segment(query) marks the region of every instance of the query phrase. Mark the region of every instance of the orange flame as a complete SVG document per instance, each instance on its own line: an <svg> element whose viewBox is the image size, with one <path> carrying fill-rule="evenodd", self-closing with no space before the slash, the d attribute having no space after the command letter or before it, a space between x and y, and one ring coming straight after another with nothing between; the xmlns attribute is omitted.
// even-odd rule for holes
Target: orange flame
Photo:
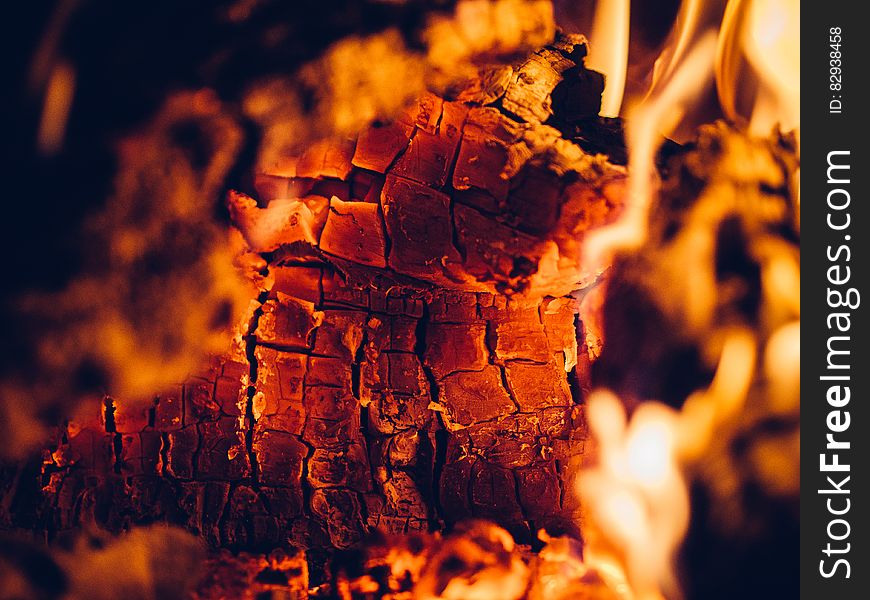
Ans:
<svg viewBox="0 0 870 600"><path fill-rule="evenodd" d="M800 335L799 264L791 254L775 254L762 267L763 288L770 304L789 316L765 340L747 327L734 327L720 331L723 335L714 378L708 388L691 394L679 412L655 402L643 403L628 420L619 399L605 389L593 392L588 405L589 426L597 443L598 464L584 469L577 483L585 508L584 536L587 540L587 563L622 586L621 597L647 599L680 596L673 572L673 556L688 527L689 499L684 474L687 465L696 463L740 417L757 379L760 364L765 382L764 410L787 414L799 409ZM752 136L769 135L774 127L795 131L799 141L799 6L797 0L700 0L684 0L667 46L657 60L647 96L633 108L627 99L626 137L629 153L629 182L625 211L618 222L589 234L583 245L588 270L602 271L617 252L638 249L646 240L648 215L657 191L656 153L664 136L671 136L680 128L695 129L698 114L689 114L707 85L715 79L717 96L725 117ZM759 473L770 488L793 494L800 480L787 452L760 446ZM686 323L687 329L708 317L716 300L714 290L692 292ZM592 63L621 85L614 75L615 61ZM687 237L686 252L693 252L708 232ZM799 169L793 174L792 191L798 199ZM592 43L600 36L597 18ZM620 30L621 22L611 23L611 30Z"/></svg>
<svg viewBox="0 0 870 600"><path fill-rule="evenodd" d="M735 123L746 123L751 134L766 135L777 125L786 130L799 129L800 109L800 13L798 0L730 0L723 20L716 60L716 77L719 99L726 116Z"/></svg>
<svg viewBox="0 0 870 600"><path fill-rule="evenodd" d="M655 187L654 158L662 140L688 125L695 130L697 115L690 114L713 74L722 111L732 123L745 125L751 135L767 135L776 124L785 130L795 130L799 140L800 101L799 42L800 10L796 0L709 0L686 0L681 6L667 45L655 63L652 82L645 98L632 107L630 98L626 125L630 178L625 212L619 221L590 235L585 242L586 268L599 273L615 251L638 247L646 237L645 220ZM622 47L628 48L628 9L618 0L602 1L597 8L592 40L611 40L590 55L589 64L608 75L608 85L617 88L605 94L601 115L619 114L627 68ZM797 191L800 173L796 171L793 183ZM601 57L611 51L614 58Z"/></svg>
<svg viewBox="0 0 870 600"><path fill-rule="evenodd" d="M711 79L707 74L715 51L715 36L709 32L688 53L684 61L674 70L666 85L649 97L640 106L629 110L626 135L629 151L629 180L625 210L620 220L610 226L596 230L589 235L584 244L584 253L588 271L600 271L603 265L607 264L614 253L620 250L638 248L646 236L646 219L654 190L655 170L655 155L662 141L677 125L691 102Z"/></svg>
<svg viewBox="0 0 870 600"><path fill-rule="evenodd" d="M718 29L726 3L725 0L685 0L681 5L667 43L655 63L650 87L646 98L657 95L662 88L666 86L677 70L685 63L692 48L712 29Z"/></svg>

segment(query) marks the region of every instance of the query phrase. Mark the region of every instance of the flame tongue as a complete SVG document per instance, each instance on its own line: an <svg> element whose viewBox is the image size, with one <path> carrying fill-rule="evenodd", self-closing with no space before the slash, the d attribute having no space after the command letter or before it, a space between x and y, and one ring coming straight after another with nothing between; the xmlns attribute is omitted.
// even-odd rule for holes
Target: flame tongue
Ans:
<svg viewBox="0 0 870 600"><path fill-rule="evenodd" d="M800 77L800 13L798 0L730 0L722 25L716 63L716 77L718 94L724 113L734 122L748 124L750 132L757 135L767 135L776 124L786 131L799 128L800 103L799 99Z"/></svg>
<svg viewBox="0 0 870 600"><path fill-rule="evenodd" d="M654 193L654 181L656 174L654 159L663 138L673 132L679 121L686 114L689 105L698 95L709 78L704 76L713 58L715 40L711 33L701 39L688 53L686 59L668 80L668 84L658 91L640 106L631 110L627 123L627 140L629 148L629 183L626 207L622 217L613 225L599 229L588 236L584 243L584 255L589 272L600 270L618 250L638 248L646 238L646 218Z"/></svg>
<svg viewBox="0 0 870 600"><path fill-rule="evenodd" d="M799 301L799 250L766 228L772 223L784 227L799 203L798 191L768 193L799 173L797 155L780 164L783 139L767 140L773 129L794 130L799 141L799 4L792 0L684 0L667 47L657 60L650 90L644 100L626 111L629 183L625 209L620 220L585 237L583 251L589 270L602 270L616 254L642 256L633 266L656 272L648 289L666 316L662 319L698 344L716 377L680 400L681 412L652 401L643 402L628 418L618 398L604 389L593 392L588 404L588 421L596 443L597 464L586 466L577 486L588 518L584 521L585 557L590 567L622 576L632 598L679 597L673 570L674 553L687 530L689 515L688 472L698 483L705 468L704 481L722 499L745 477L738 463L720 464L727 445L756 419L793 414L799 404ZM698 104L713 76L721 110L734 127L721 123L700 130L716 137L720 161L703 169L704 191L693 191L689 178L671 175L661 197L654 159L662 138L697 130L700 120L713 120ZM738 267L730 280L714 273L720 234L731 239L762 272L758 288L766 321L760 325L754 317L724 326L717 324L745 272ZM769 494L795 494L800 480L793 469L770 467L797 463L788 444L799 445L799 433L790 432L776 451L756 440L758 478ZM674 209L667 201L673 190L695 206L668 241L659 239L653 206L660 201L660 215ZM614 7L618 2L601 2L591 43L605 30L598 19L611 9L609 34L618 40L622 25ZM607 64L600 58L594 64L620 86L617 57ZM618 393L631 396L636 381L622 371L610 377L621 381ZM679 160L708 164L700 142ZM722 224L741 220L742 234L729 234ZM627 274L617 260L612 282ZM610 361L619 362L624 354L611 350ZM766 369L779 375L760 375L761 356ZM651 338L650 347L666 342Z"/></svg>
<svg viewBox="0 0 870 600"><path fill-rule="evenodd" d="M614 117L619 116L625 85L628 60L630 13L629 0L599 0L596 5L596 10L591 35L594 44L587 60L587 67L602 73L606 76L606 85L603 93L600 115L604 117Z"/></svg>
<svg viewBox="0 0 870 600"><path fill-rule="evenodd" d="M724 114L735 125L746 127L751 135L768 135L776 125L785 130L794 130L799 143L800 108L799 37L800 14L798 0L718 0L685 0L681 6L667 45L656 62L649 91L643 101L629 108L626 128L629 156L630 178L627 207L620 221L591 235L584 244L588 270L600 270L615 250L639 247L646 235L644 221L654 190L655 173L654 158L663 137L683 138L681 132L697 130L699 116L706 122L711 116L698 109L710 72L714 71L717 94ZM602 116L619 115L625 81L629 15L628 8L621 0L602 0L598 3L591 44L601 44L590 54L589 65L605 73L609 80L602 103Z"/></svg>

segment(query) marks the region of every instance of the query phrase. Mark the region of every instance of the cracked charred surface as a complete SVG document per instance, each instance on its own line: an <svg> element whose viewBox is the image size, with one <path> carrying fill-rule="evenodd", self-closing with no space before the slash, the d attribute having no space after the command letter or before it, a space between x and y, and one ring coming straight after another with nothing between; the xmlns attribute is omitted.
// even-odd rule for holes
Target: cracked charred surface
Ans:
<svg viewBox="0 0 870 600"><path fill-rule="evenodd" d="M314 548L345 548L375 529L389 533L439 529L470 517L491 518L527 544L538 527L575 532L580 509L571 491L586 439L579 374L588 372L589 353L583 341L578 348L578 300L571 294L596 276L580 269L579 245L584 231L611 219L620 204L624 172L601 156L589 156L554 128L553 90L566 81L585 96L570 109L585 119L597 114L602 78L582 67L586 40L569 36L512 66L489 69L447 99L428 94L396 121L373 126L351 140L326 141L262 169L255 182L258 199L233 193L229 210L252 251L244 257L261 292L232 349L144 408L115 399L107 400L100 415L80 418L59 436L58 448L45 454L32 522L56 535L90 521L115 529L160 519L182 524L215 546L261 550L288 543Z"/></svg>

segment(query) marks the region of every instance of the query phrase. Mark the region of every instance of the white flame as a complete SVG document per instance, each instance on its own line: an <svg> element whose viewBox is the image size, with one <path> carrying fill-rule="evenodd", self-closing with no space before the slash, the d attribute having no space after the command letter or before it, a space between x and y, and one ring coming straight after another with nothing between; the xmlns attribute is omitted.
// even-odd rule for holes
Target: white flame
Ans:
<svg viewBox="0 0 870 600"><path fill-rule="evenodd" d="M626 444L626 452L628 472L632 478L645 488L652 488L659 485L666 480L672 457L672 430L664 420L649 420L639 422L636 426L632 436Z"/></svg>
<svg viewBox="0 0 870 600"><path fill-rule="evenodd" d="M646 403L639 408L628 423L620 401L610 392L599 390L591 396L588 406L589 423L598 445L599 464L581 473L578 490L590 517L585 554L588 564L599 570L622 569L622 574L636 598L659 598L664 590L672 597L678 592L672 567L674 553L688 526L688 494L677 459L675 444L677 437L678 413L667 406L657 403Z"/></svg>
<svg viewBox="0 0 870 600"><path fill-rule="evenodd" d="M682 465L697 458L709 445L718 428L734 418L741 409L752 381L756 359L756 341L751 331L736 329L726 337L715 376L709 388L690 397L680 412L657 402L642 403L628 422L621 401L608 390L595 390L588 403L588 421L597 445L598 464L582 471L577 488L591 519L585 524L587 564L594 569L620 569L635 598L679 597L674 570L674 555L688 527L689 513L689 496ZM780 349L793 340L793 328L784 329L783 341L775 344L777 357L785 354Z"/></svg>
<svg viewBox="0 0 870 600"><path fill-rule="evenodd" d="M628 584L627 598L679 597L673 571L673 556L689 525L689 496L683 474L685 465L694 464L716 444L723 431L732 431L739 420L762 367L766 410L789 415L799 408L800 335L799 262L789 252L777 254L763 265L763 285L770 305L777 307L777 318L794 315L774 331L765 347L754 330L741 327L724 329L715 375L708 388L691 394L679 412L653 401L642 404L628 421L620 401L606 389L593 392L588 405L588 423L597 443L597 464L582 471L577 489L586 509L587 564ZM716 89L725 116L752 135L769 135L774 126L799 133L799 8L797 0L730 0L727 4L722 0L686 0L682 5L668 45L656 63L651 89L639 107L628 110L626 137L629 151L629 182L624 214L614 225L592 232L583 243L587 269L599 270L608 264L616 252L638 248L646 240L648 215L656 190L655 156L663 138L690 122L686 114L715 74ZM780 472L790 457L759 470L773 489L792 493L800 478L792 471ZM705 315L712 309L695 303ZM794 186L799 180L799 172L792 174Z"/></svg>
<svg viewBox="0 0 870 600"><path fill-rule="evenodd" d="M773 125L778 124L785 130L799 128L800 120L800 13L798 0L755 0L750 11L747 40L747 57L760 75L758 79L761 85L760 96L754 108L749 131L763 135L767 134Z"/></svg>
<svg viewBox="0 0 870 600"><path fill-rule="evenodd" d="M605 74L606 82L603 94L600 115L604 117L619 117L625 87L628 59L630 14L630 0L598 0L590 36L591 47L585 66Z"/></svg>

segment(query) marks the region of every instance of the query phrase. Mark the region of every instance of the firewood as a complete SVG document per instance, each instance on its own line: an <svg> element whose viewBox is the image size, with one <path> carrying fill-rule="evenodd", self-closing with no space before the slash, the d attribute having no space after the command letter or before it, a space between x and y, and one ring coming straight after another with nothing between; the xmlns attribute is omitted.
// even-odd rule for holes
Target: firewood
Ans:
<svg viewBox="0 0 870 600"><path fill-rule="evenodd" d="M390 534L441 529L474 517L490 518L526 544L539 526L575 532L580 514L572 489L586 438L578 370L577 303L570 295L587 279L580 267L579 244L585 231L616 216L625 169L588 155L550 126L550 96L565 76L582 71L582 39L559 39L556 44L495 74L485 66L480 80L451 96L426 95L394 121L371 125L354 140L329 139L284 162L294 168L256 178L259 200L235 194L230 209L253 254L261 253L255 283L261 289L249 319L240 325L234 349L155 398L152 408L134 419L123 398L112 399L97 418L59 439L43 470L52 483L31 527L65 532L81 524L83 512L72 509L83 502L110 507L92 518L113 531L144 520L171 520L199 533L210 545L238 550L293 545L319 550L351 547L375 530ZM602 89L585 89L595 104Z"/></svg>
<svg viewBox="0 0 870 600"><path fill-rule="evenodd" d="M75 4L60 21L50 50L12 79L13 94L33 117L12 128L10 168L22 176L10 181L13 196L35 200L11 203L1 239L9 268L1 294L5 329L0 370L0 431L13 442L0 447L0 455L20 458L42 446L52 427L59 426L94 394L107 390L129 397L145 396L184 377L210 353L222 353L229 331L248 305L248 286L233 275L234 247L220 208L228 187L253 178L259 201L296 199L312 194L347 201L356 198L354 164L386 172L417 130L414 152L426 170L418 177L449 177L451 158L440 147L456 143L459 130L438 129L443 93L483 64L502 64L541 46L555 35L551 0L349 1L300 7L275 0L220 0L198 8L157 0L131 18L109 0ZM404 119L393 136L354 139L362 127L395 119L415 99L428 104ZM20 47L37 48L49 13L38 9L26 16ZM51 144L33 144L43 108L54 124ZM74 110L51 93L44 107L39 100L48 88L76 98ZM48 87L51 74L63 73L63 85ZM380 198L374 185L366 201L376 204ZM166 28L165 40L155 40L154 28ZM102 23L114 23L108 36Z"/></svg>

